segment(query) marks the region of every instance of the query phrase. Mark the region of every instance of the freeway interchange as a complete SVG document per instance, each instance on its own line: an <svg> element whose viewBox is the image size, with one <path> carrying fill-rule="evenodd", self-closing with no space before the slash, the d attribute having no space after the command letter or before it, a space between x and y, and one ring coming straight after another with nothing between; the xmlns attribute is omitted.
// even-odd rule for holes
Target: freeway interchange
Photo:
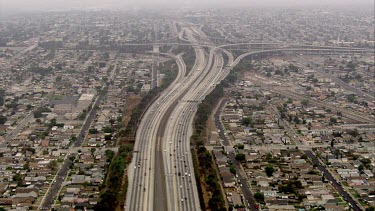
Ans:
<svg viewBox="0 0 375 211"><path fill-rule="evenodd" d="M167 88L161 94L149 107L139 125L137 130L132 161L128 168L128 177L129 181L124 208L128 210L201 210L190 150L190 138L193 132L192 126L198 105L229 73L231 69L245 57L265 52L294 51L295 49L283 49L256 51L243 54L234 60L233 55L221 47L210 47L207 53L207 43L209 39L200 29L185 25L178 34L179 38L190 43L193 47L196 55L196 62L187 75L186 66L181 55L163 54L176 60L179 70L175 81ZM229 57L226 65L224 61L223 53ZM206 43L201 45L195 43Z"/></svg>

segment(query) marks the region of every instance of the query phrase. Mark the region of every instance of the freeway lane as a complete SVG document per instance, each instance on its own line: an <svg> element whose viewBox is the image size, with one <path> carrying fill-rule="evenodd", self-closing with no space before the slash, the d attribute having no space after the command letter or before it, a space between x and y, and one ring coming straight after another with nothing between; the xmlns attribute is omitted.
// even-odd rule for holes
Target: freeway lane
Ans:
<svg viewBox="0 0 375 211"><path fill-rule="evenodd" d="M201 81L196 82L190 90L189 94L185 96L179 106L175 111L176 113L173 117L177 116L177 118L182 117L169 125L179 125L180 129L176 138L172 138L170 143L174 144L173 140L178 140L174 150L173 151L178 153L172 155L175 157L174 161L169 169L178 168L174 174L180 175L177 181L178 185L177 186L179 196L177 200L181 200L179 209L188 210L194 210L194 208L188 206L192 203L191 197L190 188L186 189L186 184L193 183L194 179L189 179L189 177L193 177L194 175L192 167L192 162L191 155L189 151L190 147L190 137L192 133L192 124L198 104L209 93L213 90L214 86L224 78L229 73L228 68L222 71L223 65L223 59L222 55L215 52L215 48L210 51L210 59L203 74L204 76ZM188 204L187 204L182 200L187 200ZM211 65L213 59L214 57L214 63ZM194 190L193 195L197 192ZM230 54L228 58L232 58ZM184 106L186 110L183 110ZM183 144L179 144L181 141ZM177 166L173 166L176 164L177 162ZM172 150L169 151L173 153ZM194 188L196 188L194 183Z"/></svg>
<svg viewBox="0 0 375 211"><path fill-rule="evenodd" d="M125 210L200 210L196 188L193 178L192 161L190 151L190 138L192 131L192 123L196 110L197 105L212 91L215 86L228 75L230 70L245 56L264 52L275 52L286 50L280 49L247 53L234 60L232 55L226 50L218 48L211 48L208 56L199 44L193 46L195 50L197 60L193 68L186 77L186 68L181 58L174 57L178 63L179 71L177 78L148 109L137 131L133 162L129 166L128 176L130 181L125 206ZM197 29L193 34L191 27L185 26L179 34L181 38L193 43L206 42L206 37ZM228 63L224 68L222 52L228 56ZM286 49L292 51L301 49Z"/></svg>
<svg viewBox="0 0 375 211"><path fill-rule="evenodd" d="M187 102L186 99L181 99L172 114L173 118L171 118L167 124L172 126L167 128L166 135L166 141L164 142L165 152L165 163L168 174L167 174L169 197L172 197L173 201L170 210L198 210L199 208L198 198L193 171L192 166L189 162L193 160L187 158L190 153L190 144L189 139L191 135L186 130L186 126L190 126L192 123L185 118L193 116L195 115L187 115L188 111L193 110L196 104ZM192 74L197 74L204 64L200 63ZM189 104L188 108L184 107ZM189 89L190 92L193 89Z"/></svg>
<svg viewBox="0 0 375 211"><path fill-rule="evenodd" d="M166 153L159 148L165 144L165 131L172 112L181 98L190 91L192 86L196 87L207 74L210 68L204 68L208 71L199 71L200 67L206 67L205 54L203 49L199 47L195 47L198 61L195 64L194 70L186 77L182 77L186 71L181 71L181 64L179 64L179 74L175 82L163 92L161 96L151 105L141 123L137 133L135 148L135 155L130 167L133 171L128 171L129 180L133 181L129 186L125 208L128 210L166 210L165 202L169 191L164 191L168 189L176 190L176 186L169 183L164 185L165 181L165 177L164 172L168 172L166 164L164 166ZM200 210L195 185L192 181L183 183L187 190L191 190L188 203L181 208L188 211L194 206L193 210ZM185 30L189 40L195 40L191 34L188 29ZM173 207L175 203L171 202L166 206ZM193 162L190 157L189 164ZM181 194L187 196L186 192ZM188 147L190 142L186 142ZM212 55L209 61L212 61ZM173 199L177 198L174 195ZM170 210L174 210L172 207Z"/></svg>
<svg viewBox="0 0 375 211"><path fill-rule="evenodd" d="M197 60L193 69L187 78L195 78L187 82L189 82L185 88L185 89L179 96L172 104L168 112L168 118L165 118L165 121L162 121L161 132L159 141L160 140L164 141L164 148L165 146L164 152L159 152L163 158L164 162L162 163L164 164L168 163L167 158L170 158L172 156L172 152L167 152L167 148L165 145L171 145L177 141L172 139L170 140L167 138L171 136L169 132L171 127L166 126L170 125L174 126L178 124L170 124L170 120L176 119L176 115L171 115L172 112L180 102L181 98L187 94L191 90L189 84L196 83L200 75L197 71L201 68L204 63L204 51L201 49L196 50L197 56ZM166 184L167 188L167 194L170 201L169 210L175 210L175 206L181 202L189 198L189 203L182 203L185 205L183 207L179 206L178 210L191 210L190 207L196 207L192 210L200 210L199 205L197 205L198 196L191 193L188 198L185 193L179 195L185 195L182 197L176 197L175 193L176 185L173 181L173 177L176 177L177 173L174 174L173 171L176 168L181 170L182 166L179 162L179 165L176 165L174 169L172 166L163 165L161 168L159 163L156 167L165 169L165 172L169 172L165 175L167 178L168 184ZM192 185L191 180L190 183L185 183L183 188L182 184L179 187L187 191L192 191L196 189ZM188 33L189 40L193 39ZM156 206L155 209L157 209L161 206ZM175 127L172 132L176 131ZM175 152L179 150L174 149ZM167 132L163 131L167 130ZM171 151L171 147L169 150Z"/></svg>
<svg viewBox="0 0 375 211"><path fill-rule="evenodd" d="M158 125L161 125L161 120L167 110L170 100L180 88L183 84L184 76L186 71L186 67L182 61L180 56L178 56L173 58L176 60L179 67L179 72L176 79L161 95L150 107L147 111L138 129L134 150L137 151L130 166L135 171L128 171L129 181L134 181L129 185L125 207L128 210L153 210L155 165L155 148L151 147L156 145L156 137Z"/></svg>

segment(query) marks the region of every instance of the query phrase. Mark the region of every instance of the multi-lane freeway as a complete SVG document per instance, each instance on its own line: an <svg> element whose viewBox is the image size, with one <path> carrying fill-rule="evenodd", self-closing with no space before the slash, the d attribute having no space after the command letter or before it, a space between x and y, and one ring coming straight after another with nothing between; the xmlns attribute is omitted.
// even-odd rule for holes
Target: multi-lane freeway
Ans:
<svg viewBox="0 0 375 211"><path fill-rule="evenodd" d="M185 25L178 34L179 38L193 46L196 56L196 61L191 71L186 75L186 67L180 55L167 55L176 60L179 68L178 74L174 82L150 105L141 122L137 131L133 160L129 167L128 175L129 183L125 205L125 210L200 210L190 148L190 138L192 134L192 125L198 104L214 89L215 85L225 78L231 69L241 61L244 57L261 53L284 52L284 51L297 52L304 49L298 48L285 48L250 52L242 55L234 60L233 55L222 47L213 47L208 38L200 29ZM362 52L367 50L347 49L334 49L341 52ZM311 47L305 51L329 51L333 49L313 49ZM228 61L224 65L223 53L229 57ZM209 46L209 53L204 49Z"/></svg>
<svg viewBox="0 0 375 211"><path fill-rule="evenodd" d="M229 72L229 68L225 66L221 50L213 48L208 53L201 46L193 46L196 54L196 61L191 71L186 75L186 67L180 56L172 56L177 62L179 68L179 72L176 79L149 108L141 122L137 132L135 145L134 149L135 153L128 174L130 180L125 207L126 210L200 210L199 202L196 183L190 150L190 137L192 134L192 124L196 111L198 105ZM193 30L189 27L183 27L181 36L187 37L188 42L197 42L201 39L207 39L199 29ZM229 62L233 62L233 57L229 56Z"/></svg>

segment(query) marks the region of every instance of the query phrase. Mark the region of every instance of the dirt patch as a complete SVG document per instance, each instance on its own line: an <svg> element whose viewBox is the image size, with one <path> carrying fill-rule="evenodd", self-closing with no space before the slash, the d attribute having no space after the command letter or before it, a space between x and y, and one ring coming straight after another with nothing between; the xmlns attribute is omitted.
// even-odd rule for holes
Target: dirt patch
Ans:
<svg viewBox="0 0 375 211"><path fill-rule="evenodd" d="M132 112L134 108L138 105L142 98L139 96L130 96L127 100L123 113L123 124L125 127L128 123L131 117Z"/></svg>
<svg viewBox="0 0 375 211"><path fill-rule="evenodd" d="M210 141L212 132L217 130L212 117L213 117L214 113L213 112L210 118L209 117L206 125L207 128L206 133L207 140L208 142Z"/></svg>
<svg viewBox="0 0 375 211"><path fill-rule="evenodd" d="M132 113L135 108L137 107L140 102L142 98L139 96L129 96L127 99L123 113L123 117L122 122L123 128L127 128L126 127L131 118ZM116 145L119 146L125 143L126 140L125 140L121 138L117 141Z"/></svg>
<svg viewBox="0 0 375 211"><path fill-rule="evenodd" d="M202 192L205 205L205 209L207 210L211 210L208 205L209 200L213 197L212 196L211 192L206 191L207 187L204 181L204 178L200 178L200 184L202 188Z"/></svg>

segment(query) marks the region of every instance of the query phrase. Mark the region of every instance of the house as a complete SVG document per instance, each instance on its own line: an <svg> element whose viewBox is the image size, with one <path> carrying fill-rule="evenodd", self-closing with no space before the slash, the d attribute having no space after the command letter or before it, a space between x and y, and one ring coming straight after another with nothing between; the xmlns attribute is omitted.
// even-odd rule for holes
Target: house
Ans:
<svg viewBox="0 0 375 211"><path fill-rule="evenodd" d="M25 193L18 193L15 195L11 197L18 203L34 203L34 202L38 196L38 194L36 192L32 191L33 192Z"/></svg>
<svg viewBox="0 0 375 211"><path fill-rule="evenodd" d="M12 205L14 200L13 198L0 198L0 205Z"/></svg>
<svg viewBox="0 0 375 211"><path fill-rule="evenodd" d="M232 188L235 187L235 183L236 183L233 175L229 172L222 172L224 173L220 173L222 174L220 175L223 181L224 185L224 187L228 188Z"/></svg>
<svg viewBox="0 0 375 211"><path fill-rule="evenodd" d="M233 191L231 198L232 204L235 206L242 206L243 204L241 198L241 197L238 193L234 192Z"/></svg>
<svg viewBox="0 0 375 211"><path fill-rule="evenodd" d="M297 209L292 205L269 205L271 206L267 206L269 211L294 211Z"/></svg>

